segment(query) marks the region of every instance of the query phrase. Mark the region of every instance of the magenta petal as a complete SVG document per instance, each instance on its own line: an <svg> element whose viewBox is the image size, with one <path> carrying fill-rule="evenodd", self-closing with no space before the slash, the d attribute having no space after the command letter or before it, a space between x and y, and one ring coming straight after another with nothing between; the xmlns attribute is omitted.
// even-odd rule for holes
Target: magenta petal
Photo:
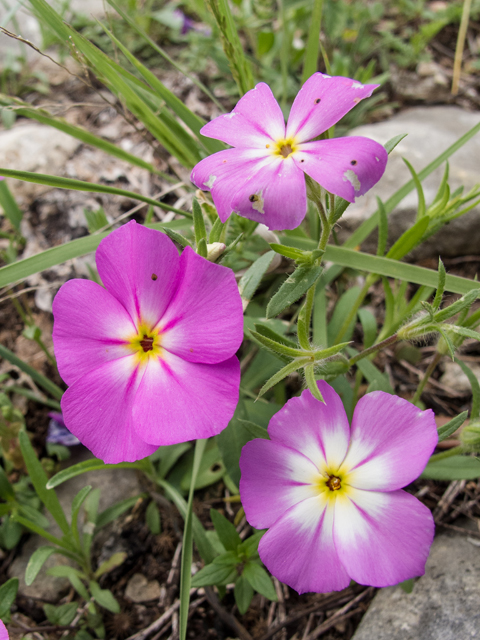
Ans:
<svg viewBox="0 0 480 640"><path fill-rule="evenodd" d="M242 503L248 522L257 529L261 529L269 527L292 506L305 499L318 494L318 489L313 485L318 479L318 469L310 460L298 452L279 443L263 439L257 439L246 443L242 450L240 461L241 476L240 485L240 491Z"/></svg>
<svg viewBox="0 0 480 640"><path fill-rule="evenodd" d="M268 85L264 83L258 83L255 88L247 92L240 100L232 112L218 117L205 125L201 130L202 135L220 140L234 147L263 147L271 141L284 138L285 132L285 124L283 114Z"/></svg>
<svg viewBox="0 0 480 640"><path fill-rule="evenodd" d="M9 637L8 632L2 620L0 620L0 640L9 640Z"/></svg>
<svg viewBox="0 0 480 640"><path fill-rule="evenodd" d="M307 204L305 180L302 171L298 169L292 158L284 159L279 156L272 155L264 161L244 171L241 186L237 188L231 200L231 205L234 211L247 218L265 224L269 229L280 230L297 228L306 215Z"/></svg>
<svg viewBox="0 0 480 640"><path fill-rule="evenodd" d="M180 268L182 278L177 291L159 325L162 347L188 361L212 364L222 362L236 353L243 340L243 315L241 299L233 272L225 267L209 262L195 253L191 248L187 247L181 255Z"/></svg>
<svg viewBox="0 0 480 640"><path fill-rule="evenodd" d="M96 369L105 362L122 357L130 353L126 341L137 333L129 315L120 302L101 286L91 281L76 279L65 283L58 292L53 302L54 325L53 337L59 373L65 382L70 385L90 371Z"/></svg>
<svg viewBox="0 0 480 640"><path fill-rule="evenodd" d="M434 524L431 512L416 498L404 491L397 491L389 493L379 493L371 491L351 490L349 497L337 498L335 506L334 527L335 546L342 563L350 576L358 583L381 587L389 586L417 576L423 575L434 533Z"/></svg>
<svg viewBox="0 0 480 640"><path fill-rule="evenodd" d="M363 99L369 97L378 85L363 85L357 81L344 77L331 77L321 73L315 73L304 84L295 98L288 120L286 131L286 137L291 138L295 137L297 142L302 142L311 140L334 125Z"/></svg>
<svg viewBox="0 0 480 640"><path fill-rule="evenodd" d="M305 500L293 506L268 530L259 543L259 554L266 567L277 578L300 593L311 592L328 592L345 588L350 584L350 578L341 563L334 545L332 533L333 519L333 509L323 497L319 495Z"/></svg>
<svg viewBox="0 0 480 640"><path fill-rule="evenodd" d="M298 451L311 460L318 469L323 468L326 461L332 469L340 466L347 452L350 436L350 428L343 404L339 396L330 385L323 381L318 381L318 386L326 403L322 403L313 397L309 390L303 391L300 397L291 398L281 410L272 417L267 430L272 440Z"/></svg>
<svg viewBox="0 0 480 640"><path fill-rule="evenodd" d="M203 190L210 190L221 221L225 222L233 211L231 204L232 199L238 190L242 188L246 173L252 173L270 155L263 149L229 149L214 154L204 159L193 168L191 175L191 181L199 188Z"/></svg>
<svg viewBox="0 0 480 640"><path fill-rule="evenodd" d="M122 303L135 323L143 322L152 327L158 322L168 305L176 289L179 260L178 252L173 242L161 232L150 229L131 221L102 240L96 252L96 261L99 274L105 288Z"/></svg>
<svg viewBox="0 0 480 640"><path fill-rule="evenodd" d="M151 358L136 394L133 412L135 428L140 438L155 445L168 445L199 438L206 438L216 435L225 428L232 417L238 401L240 377L239 360L235 356L219 364L209 365L188 362L174 355L164 351L161 358Z"/></svg>
<svg viewBox="0 0 480 640"><path fill-rule="evenodd" d="M300 145L299 151L295 153L295 161L302 170L325 189L351 202L357 197L362 195L378 182L384 173L388 157L387 153L383 146L368 138L354 136L313 142Z"/></svg>
<svg viewBox="0 0 480 640"><path fill-rule="evenodd" d="M422 411L406 400L380 391L376 391L366 395L358 402L353 416L351 445L345 461L345 468L352 469L348 482L359 489L394 490L400 489L418 477L426 465L438 441L438 437L433 410Z"/></svg>
<svg viewBox="0 0 480 640"><path fill-rule="evenodd" d="M123 461L134 461L152 454L157 448L140 439L133 428L132 417L132 406L136 390L141 379L142 372L136 366L137 360L135 354L120 359L108 362L79 379L66 391L62 398L61 405L66 427L98 458L107 463L115 463Z"/></svg>

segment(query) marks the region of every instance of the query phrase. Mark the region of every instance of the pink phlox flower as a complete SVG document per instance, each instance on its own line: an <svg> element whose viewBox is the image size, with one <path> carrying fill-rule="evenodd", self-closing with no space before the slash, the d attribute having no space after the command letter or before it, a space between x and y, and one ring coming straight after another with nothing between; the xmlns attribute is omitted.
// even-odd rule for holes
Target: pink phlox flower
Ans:
<svg viewBox="0 0 480 640"><path fill-rule="evenodd" d="M240 461L241 472L240 493L248 522L257 529L269 528L259 543L260 557L270 572L280 580L299 592L329 592L347 587L352 579L359 583L380 587L392 585L423 574L434 532L434 523L430 511L412 495L400 489L416 479L425 466L437 442L437 432L433 412L420 410L406 400L378 391L367 394L357 404L350 429L341 399L327 383L317 383L326 403L317 401L308 390L291 400L271 419L268 430L271 440L255 439L244 445Z"/></svg>
<svg viewBox="0 0 480 640"><path fill-rule="evenodd" d="M226 427L234 412L238 400L240 376L239 361L234 355L242 342L243 330L242 306L233 271L205 260L187 246L180 257L174 244L165 234L139 225L132 221L112 233L101 242L96 253L97 268L104 287L89 280L70 280L62 286L53 303L54 322L53 337L59 372L69 387L61 401L63 417L67 428L99 458L107 462L133 461L152 454L158 446L213 436Z"/></svg>
<svg viewBox="0 0 480 640"><path fill-rule="evenodd" d="M0 640L9 640L9 635L7 630L2 620L0 620Z"/></svg>
<svg viewBox="0 0 480 640"><path fill-rule="evenodd" d="M282 112L268 85L260 83L242 97L232 112L215 118L201 129L202 135L220 140L234 147L209 156L195 166L191 175L192 182L201 190L210 190L222 223L234 212L278 230L296 228L305 216L307 208L305 173L330 192L351 202L368 191L383 175L387 160L387 153L383 146L368 138L354 136L334 139L314 140L336 123L360 101L369 96L378 85L364 85L352 79L315 73L305 83L295 99L286 126Z"/></svg>

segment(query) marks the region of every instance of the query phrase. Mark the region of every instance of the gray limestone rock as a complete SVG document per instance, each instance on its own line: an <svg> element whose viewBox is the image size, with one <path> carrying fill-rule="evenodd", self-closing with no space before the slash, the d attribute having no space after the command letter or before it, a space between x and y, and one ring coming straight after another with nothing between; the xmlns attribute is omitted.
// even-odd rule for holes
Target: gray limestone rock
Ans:
<svg viewBox="0 0 480 640"><path fill-rule="evenodd" d="M480 121L479 114L466 111L456 106L436 106L431 107L416 107L400 113L387 121L359 127L349 133L371 138L383 144L398 134L408 134L390 155L385 174L376 186L350 206L339 222L338 236L343 240L376 210L376 195L385 201L400 187L412 177L401 156L410 162L417 172L421 170ZM475 209L447 225L412 254L414 258L441 255L446 257L478 252L480 241L480 205ZM466 194L475 184L480 183L480 136L476 135L450 158L450 191L464 185ZM417 211L418 199L414 190L399 204L389 217L389 241L393 242L412 224ZM442 178L444 165L429 176L423 183L427 206L433 201ZM372 234L362 246L365 251L376 252L376 234Z"/></svg>
<svg viewBox="0 0 480 640"><path fill-rule="evenodd" d="M453 536L442 534L435 539L427 564L426 575L416 581L412 593L407 595L399 586L383 589L377 594L354 635L353 640L474 640L480 637L480 549L476 544L477 540L462 536Z"/></svg>

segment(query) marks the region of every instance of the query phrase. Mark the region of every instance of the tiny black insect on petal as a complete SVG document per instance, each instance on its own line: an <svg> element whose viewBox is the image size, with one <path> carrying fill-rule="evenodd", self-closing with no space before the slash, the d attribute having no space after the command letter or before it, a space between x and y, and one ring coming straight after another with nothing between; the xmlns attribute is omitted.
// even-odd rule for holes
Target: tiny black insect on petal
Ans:
<svg viewBox="0 0 480 640"><path fill-rule="evenodd" d="M349 163L353 166L357 164L357 160L353 160Z"/></svg>
<svg viewBox="0 0 480 640"><path fill-rule="evenodd" d="M251 202L255 202L257 200L257 196L254 194L253 194L249 196L249 201Z"/></svg>
<svg viewBox="0 0 480 640"><path fill-rule="evenodd" d="M155 281L158 279L158 276L154 273L152 273L151 278L154 282Z"/></svg>
<svg viewBox="0 0 480 640"><path fill-rule="evenodd" d="M321 101L320 97L319 99L318 97L315 101L315 104L319 104Z"/></svg>

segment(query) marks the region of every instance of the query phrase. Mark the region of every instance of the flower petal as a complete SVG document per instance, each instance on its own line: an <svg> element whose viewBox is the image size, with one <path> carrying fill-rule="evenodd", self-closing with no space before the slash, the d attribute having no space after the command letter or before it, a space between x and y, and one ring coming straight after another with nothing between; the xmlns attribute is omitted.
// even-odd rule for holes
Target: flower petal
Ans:
<svg viewBox="0 0 480 640"><path fill-rule="evenodd" d="M333 508L325 498L326 493L302 501L291 507L266 533L260 541L258 550L260 557L270 572L277 578L300 593L311 592L328 592L345 588L350 584L350 578L341 563L333 542Z"/></svg>
<svg viewBox="0 0 480 640"><path fill-rule="evenodd" d="M269 229L280 230L297 228L306 215L307 206L306 189L304 175L298 168L292 158L285 159L279 156L272 156L243 172L243 181L231 199L231 206L238 214L249 219L265 224Z"/></svg>
<svg viewBox="0 0 480 640"><path fill-rule="evenodd" d="M422 503L413 496L404 491L384 493L351 489L349 496L338 496L335 503L334 532L335 546L342 563L352 579L359 583L380 587L389 586L423 574L434 532L434 524L432 514Z"/></svg>
<svg viewBox="0 0 480 640"><path fill-rule="evenodd" d="M191 175L191 180L199 189L211 191L213 200L222 223L226 221L233 211L231 204L232 198L242 186L246 173L254 172L259 163L271 155L263 149L228 149L209 156L196 165L193 169Z"/></svg>
<svg viewBox="0 0 480 640"><path fill-rule="evenodd" d="M135 326L122 304L100 285L89 280L74 279L67 282L61 287L53 302L54 325L53 337L59 373L65 382L70 385L90 371L96 369L105 362L122 357L130 353L125 342L136 333Z"/></svg>
<svg viewBox="0 0 480 640"><path fill-rule="evenodd" d="M348 483L360 489L386 490L390 491L402 488L418 477L423 470L438 441L438 437L434 415L431 410L422 411L406 400L381 391L375 391L362 397L355 408L352 424L351 446L344 462L345 470L353 469L348 477Z"/></svg>
<svg viewBox="0 0 480 640"><path fill-rule="evenodd" d="M282 139L285 135L285 121L281 110L269 86L264 83L258 83L255 88L247 92L240 100L230 114L221 115L205 125L200 132L204 136L221 140L234 147L253 148L263 148L273 140Z"/></svg>
<svg viewBox="0 0 480 640"><path fill-rule="evenodd" d="M9 637L8 632L2 620L0 620L0 640L9 640Z"/></svg>
<svg viewBox="0 0 480 640"><path fill-rule="evenodd" d="M327 130L337 122L363 99L369 97L378 85L363 85L355 80L339 76L333 77L317 72L312 75L301 88L294 101L288 120L286 131L286 138L296 138L298 143L311 140Z"/></svg>
<svg viewBox="0 0 480 640"><path fill-rule="evenodd" d="M151 358L136 394L133 410L135 428L140 438L155 445L168 445L199 438L207 438L217 434L225 428L232 417L238 401L240 377L239 360L235 356L219 364L209 365L188 362L164 350L160 358Z"/></svg>
<svg viewBox="0 0 480 640"><path fill-rule="evenodd" d="M353 136L301 144L294 156L296 164L309 176L327 190L351 202L357 197L362 195L378 182L384 173L388 157L387 153L383 146L368 138Z"/></svg>
<svg viewBox="0 0 480 640"><path fill-rule="evenodd" d="M331 386L322 380L317 383L325 402L323 403L314 398L309 390L303 391L300 397L291 398L278 413L273 416L268 427L268 432L272 440L300 452L314 463L317 469L322 470L326 465L333 470L339 468L346 455L350 436L350 430L347 417L341 399Z"/></svg>
<svg viewBox="0 0 480 640"><path fill-rule="evenodd" d="M179 260L178 252L173 242L161 232L150 229L131 221L102 240L96 252L96 262L100 277L107 290L121 302L135 323L144 322L153 327L162 316L176 290Z"/></svg>
<svg viewBox="0 0 480 640"><path fill-rule="evenodd" d="M132 355L108 362L79 379L66 391L61 400L62 413L67 427L97 457L108 463L137 460L152 454L157 448L139 438L132 425L132 406L135 393L143 373L137 366L136 355Z"/></svg>
<svg viewBox="0 0 480 640"><path fill-rule="evenodd" d="M261 529L269 527L292 506L305 499L319 494L314 484L318 478L318 470L312 462L300 453L271 440L261 439L256 439L246 443L242 450L240 461L241 474L240 491L242 502L248 522L257 529Z"/></svg>
<svg viewBox="0 0 480 640"><path fill-rule="evenodd" d="M160 323L161 341L162 347L188 361L210 364L219 363L234 355L242 343L243 335L243 317L242 304L233 272L225 267L212 263L197 254L188 246L181 255L180 264L181 281L176 293Z"/></svg>

